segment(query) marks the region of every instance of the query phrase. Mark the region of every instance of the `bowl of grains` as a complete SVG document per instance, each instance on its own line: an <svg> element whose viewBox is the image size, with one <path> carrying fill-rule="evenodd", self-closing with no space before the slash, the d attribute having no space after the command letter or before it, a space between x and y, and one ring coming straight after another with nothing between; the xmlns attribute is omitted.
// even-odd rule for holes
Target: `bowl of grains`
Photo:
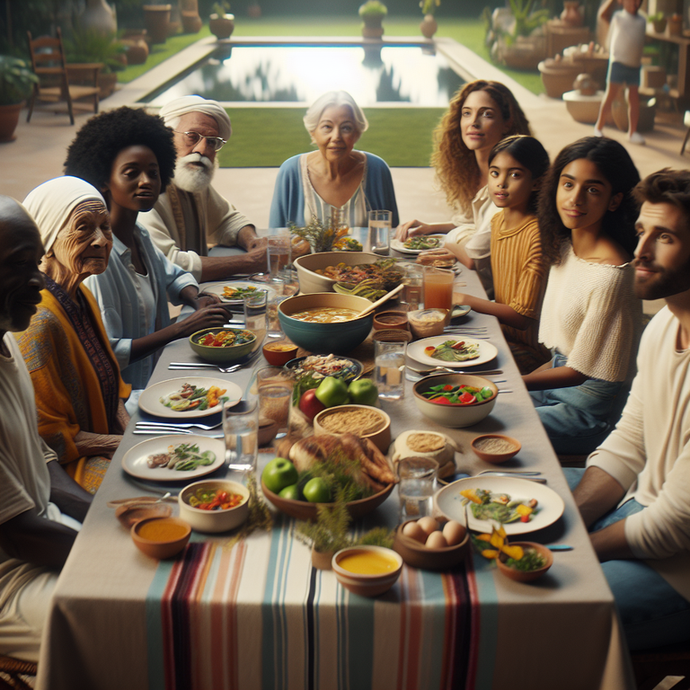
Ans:
<svg viewBox="0 0 690 690"><path fill-rule="evenodd" d="M521 445L519 441L513 438L499 434L489 434L477 436L471 443L471 446L476 455L482 460L490 463L497 464L503 463L512 458L521 450Z"/></svg>
<svg viewBox="0 0 690 690"><path fill-rule="evenodd" d="M391 441L390 418L384 411L377 408L365 405L347 404L325 409L316 415L313 422L315 435L325 434L340 435L347 432L352 433L361 438L369 438L382 453L386 454Z"/></svg>

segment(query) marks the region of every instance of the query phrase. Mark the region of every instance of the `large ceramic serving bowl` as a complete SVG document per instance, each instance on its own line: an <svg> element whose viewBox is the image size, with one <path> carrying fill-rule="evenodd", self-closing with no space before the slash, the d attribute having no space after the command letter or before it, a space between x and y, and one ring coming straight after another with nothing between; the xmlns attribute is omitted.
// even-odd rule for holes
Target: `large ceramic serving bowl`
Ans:
<svg viewBox="0 0 690 690"><path fill-rule="evenodd" d="M229 364L238 360L249 354L253 349L256 339L256 335L252 333L252 338L248 341L244 343L227 347L218 347L202 345L200 342L206 335L210 333L214 334L225 331L232 331L239 333L245 329L229 329L214 327L200 330L196 332L189 337L190 348L203 359L208 362L218 364Z"/></svg>
<svg viewBox="0 0 690 690"><path fill-rule="evenodd" d="M249 506L249 491L243 484L228 480L203 480L191 484L184 488L178 496L178 502L180 513L180 517L190 524L196 531L208 533L224 532L233 529L243 523L247 517ZM241 503L235 507L224 510L204 510L190 505L189 501L198 489L207 489L217 491L225 491L243 496Z"/></svg>
<svg viewBox="0 0 690 690"><path fill-rule="evenodd" d="M372 253L360 252L322 252L314 254L309 254L295 259L294 264L297 270L301 294L306 294L322 292L333 292L336 281L316 273L316 270L320 270L343 263L349 266L374 263L383 257Z"/></svg>
<svg viewBox="0 0 690 690"><path fill-rule="evenodd" d="M316 521L317 516L317 508L319 504L285 498L281 497L268 489L262 480L261 487L265 498L282 512L295 519ZM374 510L386 500L393 490L395 484L391 484L381 491L366 498L348 502L346 506L349 514L354 519L367 515Z"/></svg>
<svg viewBox="0 0 690 690"><path fill-rule="evenodd" d="M316 293L295 296L284 300L278 307L279 320L284 333L293 343L312 353L322 354L327 353L346 354L362 343L367 337L372 329L373 313L347 321L336 323L314 323L292 318L292 314L319 307L345 308L360 312L373 304L366 298L336 293Z"/></svg>
<svg viewBox="0 0 690 690"><path fill-rule="evenodd" d="M498 393L495 383L485 378L476 375L458 374L449 373L430 376L424 378L413 385L413 392L415 403L422 414L437 423L445 427L456 428L468 427L478 423L490 414L495 405ZM494 392L493 396L483 402L470 404L440 404L429 401L423 394L433 387L441 384L448 384L453 386L465 385L477 388L490 387Z"/></svg>
<svg viewBox="0 0 690 690"><path fill-rule="evenodd" d="M384 593L390 589L398 579L402 570L403 560L399 554L392 550L384 547L367 545L350 547L337 552L332 558L332 568L339 583L351 592L361 596L377 596ZM383 573L371 574L355 573L342 567L341 562L349 556L360 554L372 553L378 554L391 561L395 569Z"/></svg>

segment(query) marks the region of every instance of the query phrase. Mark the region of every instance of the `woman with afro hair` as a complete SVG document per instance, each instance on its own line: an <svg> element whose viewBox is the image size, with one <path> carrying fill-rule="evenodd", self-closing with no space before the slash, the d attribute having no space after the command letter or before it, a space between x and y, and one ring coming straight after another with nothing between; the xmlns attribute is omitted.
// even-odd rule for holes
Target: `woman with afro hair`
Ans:
<svg viewBox="0 0 690 690"><path fill-rule="evenodd" d="M109 339L122 370L123 379L139 391L146 386L161 348L171 341L188 336L202 328L222 325L227 319L227 313L214 296L200 295L197 282L192 275L170 262L153 243L148 233L137 221L138 213L150 211L173 176L176 155L172 132L158 116L149 115L142 110L123 107L94 116L82 127L69 147L65 164L65 173L86 180L102 193L109 211L114 244L107 269L102 274L90 276L85 282L98 302ZM189 304L196 311L184 320L170 323L168 300L174 304ZM136 402L138 396L134 394L128 403L129 410Z"/></svg>

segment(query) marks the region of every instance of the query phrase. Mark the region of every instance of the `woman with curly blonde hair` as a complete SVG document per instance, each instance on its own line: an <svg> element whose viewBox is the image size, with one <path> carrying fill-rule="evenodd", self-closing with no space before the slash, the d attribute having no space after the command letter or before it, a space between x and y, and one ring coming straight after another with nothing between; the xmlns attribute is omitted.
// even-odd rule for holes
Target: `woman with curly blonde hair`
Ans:
<svg viewBox="0 0 690 690"><path fill-rule="evenodd" d="M531 134L527 118L509 89L498 81L478 80L465 84L454 96L447 111L434 133L434 150L431 163L435 167L437 180L448 202L458 212L449 223L424 223L416 219L399 225L396 238L403 240L410 236L434 233L448 233L445 248L429 251L421 259L458 258L471 268L477 268L482 276L479 263L484 258L490 274L484 285L491 285L489 256L490 219L498 209L493 206L487 191L488 157L493 147L506 136L517 134ZM467 248L469 239L474 239Z"/></svg>

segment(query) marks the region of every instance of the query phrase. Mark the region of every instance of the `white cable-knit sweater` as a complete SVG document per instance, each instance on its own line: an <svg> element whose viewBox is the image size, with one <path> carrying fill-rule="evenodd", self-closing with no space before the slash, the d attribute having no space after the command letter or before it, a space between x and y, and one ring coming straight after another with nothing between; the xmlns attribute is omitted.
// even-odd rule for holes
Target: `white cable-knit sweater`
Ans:
<svg viewBox="0 0 690 690"><path fill-rule="evenodd" d="M676 350L679 322L667 308L663 308L651 321L643 334L638 357L638 372L621 419L616 428L588 460L588 466L597 466L616 479L628 492L624 500L634 498L646 508L626 518L625 535L635 556L647 560L683 597L690 600L690 350L680 351Z"/></svg>
<svg viewBox="0 0 690 690"><path fill-rule="evenodd" d="M568 358L568 366L590 378L613 382L626 380L635 356L641 324L641 301L635 297L633 290L634 270L631 263L619 266L590 262L577 258L569 241L564 248L564 256L561 263L551 267L541 313L539 340L549 349L556 349Z"/></svg>

